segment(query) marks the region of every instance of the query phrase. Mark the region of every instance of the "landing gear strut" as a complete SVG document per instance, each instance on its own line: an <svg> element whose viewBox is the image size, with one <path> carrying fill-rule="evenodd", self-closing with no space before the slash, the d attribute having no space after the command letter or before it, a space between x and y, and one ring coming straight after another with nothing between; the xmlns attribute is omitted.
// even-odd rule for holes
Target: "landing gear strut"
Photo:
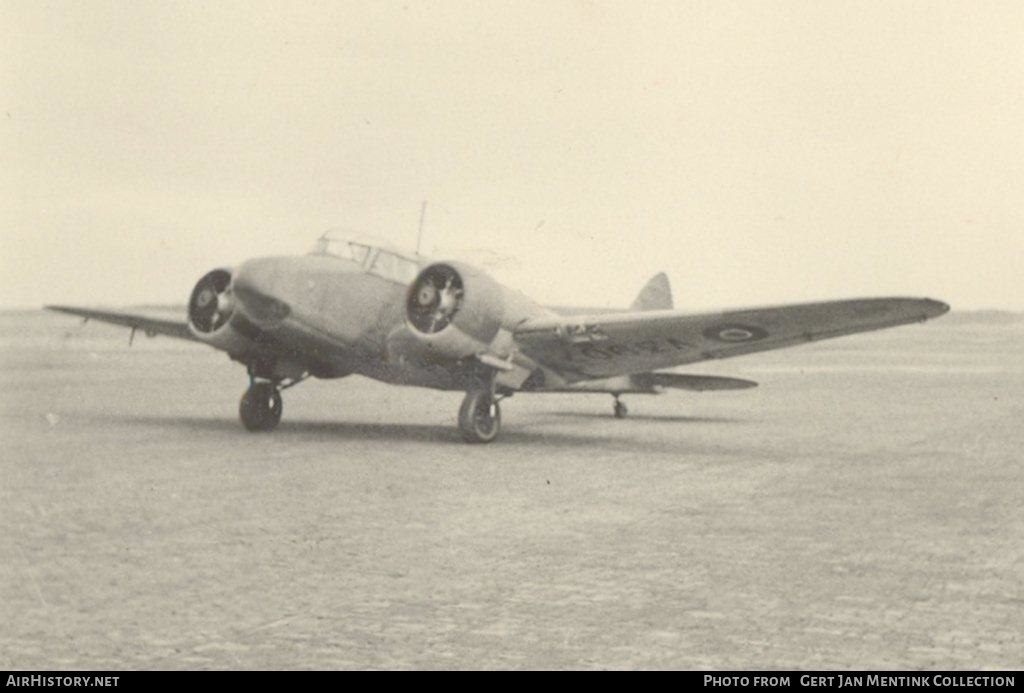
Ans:
<svg viewBox="0 0 1024 693"><path fill-rule="evenodd" d="M622 419L626 417L628 413L628 407L619 399L619 395L614 395L614 402L613 411L615 418Z"/></svg>
<svg viewBox="0 0 1024 693"><path fill-rule="evenodd" d="M494 440L500 432L501 416L498 400L490 389L485 390L472 390L467 393L459 410L459 429L465 441L471 443L487 443Z"/></svg>
<svg viewBox="0 0 1024 693"><path fill-rule="evenodd" d="M249 388L242 396L239 406L239 414L242 422L246 429L253 432L269 431L276 427L281 419L283 408L283 400L278 386L272 382L253 380Z"/></svg>

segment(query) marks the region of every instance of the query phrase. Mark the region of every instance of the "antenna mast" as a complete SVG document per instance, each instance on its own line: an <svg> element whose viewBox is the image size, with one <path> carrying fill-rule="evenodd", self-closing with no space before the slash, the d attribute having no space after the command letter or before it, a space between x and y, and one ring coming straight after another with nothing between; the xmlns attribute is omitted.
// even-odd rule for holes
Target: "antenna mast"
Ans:
<svg viewBox="0 0 1024 693"><path fill-rule="evenodd" d="M427 202L425 199L421 205L421 210L415 251L417 255L420 253L420 249Z"/></svg>

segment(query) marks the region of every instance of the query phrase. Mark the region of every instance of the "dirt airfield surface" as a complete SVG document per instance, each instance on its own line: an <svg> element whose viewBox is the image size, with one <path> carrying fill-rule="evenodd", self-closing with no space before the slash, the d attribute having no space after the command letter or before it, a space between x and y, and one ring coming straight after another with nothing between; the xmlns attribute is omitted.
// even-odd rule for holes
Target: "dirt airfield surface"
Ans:
<svg viewBox="0 0 1024 693"><path fill-rule="evenodd" d="M0 313L0 363L7 386L0 410L0 668L57 668L997 668L1024 667L1024 322L950 315L933 323L691 367L687 371L759 380L755 391L628 397L630 419L614 420L609 396L519 395L503 403L503 438L488 447L463 445L453 425L461 395L387 386L359 378L304 384L285 393L284 421L273 434L247 434L237 420L237 401L247 382L242 368L205 346L142 337L128 350L127 331L39 312Z"/></svg>

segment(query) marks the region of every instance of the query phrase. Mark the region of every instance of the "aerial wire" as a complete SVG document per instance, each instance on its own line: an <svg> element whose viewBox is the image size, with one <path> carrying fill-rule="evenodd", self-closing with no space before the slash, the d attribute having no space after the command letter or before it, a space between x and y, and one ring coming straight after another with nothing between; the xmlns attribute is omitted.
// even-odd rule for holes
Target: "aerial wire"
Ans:
<svg viewBox="0 0 1024 693"><path fill-rule="evenodd" d="M421 205L421 210L417 238L416 247L415 252L419 256L422 237L427 201L425 199Z"/></svg>

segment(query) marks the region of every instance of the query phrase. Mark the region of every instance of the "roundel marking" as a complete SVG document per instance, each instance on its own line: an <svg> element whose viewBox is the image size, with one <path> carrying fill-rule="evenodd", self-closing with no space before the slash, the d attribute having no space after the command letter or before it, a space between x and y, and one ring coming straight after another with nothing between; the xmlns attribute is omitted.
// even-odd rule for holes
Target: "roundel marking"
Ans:
<svg viewBox="0 0 1024 693"><path fill-rule="evenodd" d="M768 336L767 332L760 328L746 325L729 323L725 324L715 325L704 330L703 335L706 338L727 343L741 343L755 341L762 339Z"/></svg>

